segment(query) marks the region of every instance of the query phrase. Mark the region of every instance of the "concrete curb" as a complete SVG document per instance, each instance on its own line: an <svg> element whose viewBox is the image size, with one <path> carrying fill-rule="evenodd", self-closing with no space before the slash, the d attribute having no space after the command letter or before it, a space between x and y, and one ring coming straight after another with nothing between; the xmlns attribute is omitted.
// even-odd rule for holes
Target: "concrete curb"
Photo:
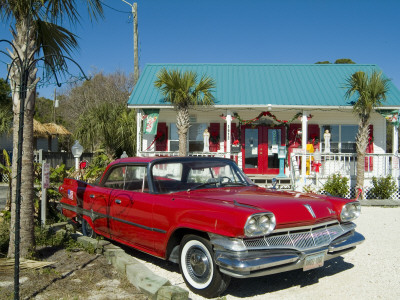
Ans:
<svg viewBox="0 0 400 300"><path fill-rule="evenodd" d="M133 257L125 253L125 251L119 247L105 240L98 240L76 234L72 237L85 246L94 246L96 253L103 254L112 265L121 273L125 275L130 283L132 284L152 300L186 300L189 296L189 292L177 286L171 286L171 283L166 279L155 274Z"/></svg>

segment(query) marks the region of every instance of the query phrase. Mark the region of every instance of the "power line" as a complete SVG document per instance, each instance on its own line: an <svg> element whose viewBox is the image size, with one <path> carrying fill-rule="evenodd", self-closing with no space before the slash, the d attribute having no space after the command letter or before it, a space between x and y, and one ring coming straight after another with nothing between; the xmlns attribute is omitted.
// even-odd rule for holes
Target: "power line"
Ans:
<svg viewBox="0 0 400 300"><path fill-rule="evenodd" d="M103 3L101 4L109 8L110 9L114 10L114 11L127 14L131 14L131 12L123 11L116 9L107 4L102 1L99 2Z"/></svg>

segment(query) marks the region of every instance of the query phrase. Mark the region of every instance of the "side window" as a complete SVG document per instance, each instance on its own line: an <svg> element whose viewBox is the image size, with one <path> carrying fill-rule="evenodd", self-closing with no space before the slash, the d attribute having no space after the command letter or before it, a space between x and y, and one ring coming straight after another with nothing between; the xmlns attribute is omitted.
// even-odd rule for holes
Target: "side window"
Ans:
<svg viewBox="0 0 400 300"><path fill-rule="evenodd" d="M117 189L123 189L124 182L125 178L124 175L126 166L122 166L120 167L116 167L112 169L110 174L108 176L104 185L106 187Z"/></svg>
<svg viewBox="0 0 400 300"><path fill-rule="evenodd" d="M107 187L117 189L130 190L141 191L148 187L147 185L146 170L146 166L134 166L128 165L126 166L122 166L114 168L109 175L104 184L104 187Z"/></svg>
<svg viewBox="0 0 400 300"><path fill-rule="evenodd" d="M126 177L124 186L124 190L145 191L145 189L148 189L147 182L146 166L127 166L126 169Z"/></svg>

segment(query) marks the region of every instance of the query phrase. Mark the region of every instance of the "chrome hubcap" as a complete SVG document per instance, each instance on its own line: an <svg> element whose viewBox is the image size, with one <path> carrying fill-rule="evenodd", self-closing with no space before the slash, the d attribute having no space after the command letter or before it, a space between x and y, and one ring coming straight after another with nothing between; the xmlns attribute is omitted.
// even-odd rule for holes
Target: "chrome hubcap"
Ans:
<svg viewBox="0 0 400 300"><path fill-rule="evenodd" d="M199 248L193 246L188 252L186 258L186 266L192 279L200 283L206 282L210 275L210 271L211 267L210 262L206 254Z"/></svg>

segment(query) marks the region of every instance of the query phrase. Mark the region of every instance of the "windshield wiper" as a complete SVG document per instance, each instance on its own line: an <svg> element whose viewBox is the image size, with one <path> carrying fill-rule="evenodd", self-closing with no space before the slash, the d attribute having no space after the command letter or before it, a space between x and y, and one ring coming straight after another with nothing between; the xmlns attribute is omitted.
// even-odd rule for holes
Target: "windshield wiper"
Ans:
<svg viewBox="0 0 400 300"><path fill-rule="evenodd" d="M202 183L192 188L188 189L188 191L197 189L208 185L213 184L214 184L216 187L219 182L218 179L212 178L211 178L206 182Z"/></svg>
<svg viewBox="0 0 400 300"><path fill-rule="evenodd" d="M247 186L247 184L242 182L227 182L222 184L224 186Z"/></svg>

